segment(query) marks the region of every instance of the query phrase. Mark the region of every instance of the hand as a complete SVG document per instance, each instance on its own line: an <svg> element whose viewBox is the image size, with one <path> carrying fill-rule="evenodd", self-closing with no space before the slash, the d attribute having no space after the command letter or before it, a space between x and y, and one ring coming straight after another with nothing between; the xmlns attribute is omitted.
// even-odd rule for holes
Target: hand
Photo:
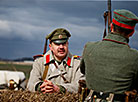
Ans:
<svg viewBox="0 0 138 102"><path fill-rule="evenodd" d="M44 80L44 81L40 87L41 91L45 94L46 93L52 93L53 91L53 83L52 82L48 80Z"/></svg>
<svg viewBox="0 0 138 102"><path fill-rule="evenodd" d="M53 86L54 92L59 92L60 90L60 88L56 85Z"/></svg>
<svg viewBox="0 0 138 102"><path fill-rule="evenodd" d="M50 93L57 92L61 89L56 85L54 85L51 81L47 80L44 80L44 81L40 87L42 92L45 94L46 93Z"/></svg>

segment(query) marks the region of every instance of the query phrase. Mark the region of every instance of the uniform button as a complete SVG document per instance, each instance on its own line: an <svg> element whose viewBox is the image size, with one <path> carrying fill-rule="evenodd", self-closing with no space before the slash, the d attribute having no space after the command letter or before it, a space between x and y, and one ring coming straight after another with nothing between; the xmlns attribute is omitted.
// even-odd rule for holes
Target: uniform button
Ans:
<svg viewBox="0 0 138 102"><path fill-rule="evenodd" d="M109 101L109 97L107 97L106 100Z"/></svg>
<svg viewBox="0 0 138 102"><path fill-rule="evenodd" d="M94 94L93 98L97 98L96 94L95 96Z"/></svg>

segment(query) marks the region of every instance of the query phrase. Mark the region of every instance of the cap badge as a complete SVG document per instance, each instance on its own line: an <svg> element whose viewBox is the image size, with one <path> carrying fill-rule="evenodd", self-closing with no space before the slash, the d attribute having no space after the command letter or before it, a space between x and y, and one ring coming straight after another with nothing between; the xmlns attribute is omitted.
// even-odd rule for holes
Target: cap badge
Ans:
<svg viewBox="0 0 138 102"><path fill-rule="evenodd" d="M57 36L60 38L58 39L62 39L63 36L61 35Z"/></svg>

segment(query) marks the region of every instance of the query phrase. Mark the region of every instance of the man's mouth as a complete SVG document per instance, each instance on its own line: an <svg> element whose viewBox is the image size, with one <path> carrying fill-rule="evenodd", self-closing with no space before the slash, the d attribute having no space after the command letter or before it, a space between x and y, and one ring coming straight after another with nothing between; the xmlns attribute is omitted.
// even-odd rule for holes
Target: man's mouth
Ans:
<svg viewBox="0 0 138 102"><path fill-rule="evenodd" d="M62 54L66 51L64 50L59 50L58 52L61 54Z"/></svg>

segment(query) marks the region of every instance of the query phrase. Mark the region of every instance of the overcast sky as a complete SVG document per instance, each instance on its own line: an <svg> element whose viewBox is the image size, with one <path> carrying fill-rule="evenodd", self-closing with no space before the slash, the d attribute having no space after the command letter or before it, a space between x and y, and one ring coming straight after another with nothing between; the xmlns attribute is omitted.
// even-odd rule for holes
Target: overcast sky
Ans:
<svg viewBox="0 0 138 102"><path fill-rule="evenodd" d="M69 41L69 47L70 51L74 54L81 55L83 50L84 45L89 41L95 41L102 40L103 33L104 29L104 23L103 14L107 9L107 2L106 0L102 1L98 0L92 1L94 0L0 0L0 58L5 58L12 59L24 57L31 57L37 54L42 54L45 40L45 36L55 29L61 27L66 28L71 34L72 35ZM117 9L128 9L135 13L138 17L138 1L122 1L116 0L118 1L112 1L112 10ZM136 48L138 51L138 26L137 24L136 29L134 36L130 39L130 43L129 43L132 48Z"/></svg>

